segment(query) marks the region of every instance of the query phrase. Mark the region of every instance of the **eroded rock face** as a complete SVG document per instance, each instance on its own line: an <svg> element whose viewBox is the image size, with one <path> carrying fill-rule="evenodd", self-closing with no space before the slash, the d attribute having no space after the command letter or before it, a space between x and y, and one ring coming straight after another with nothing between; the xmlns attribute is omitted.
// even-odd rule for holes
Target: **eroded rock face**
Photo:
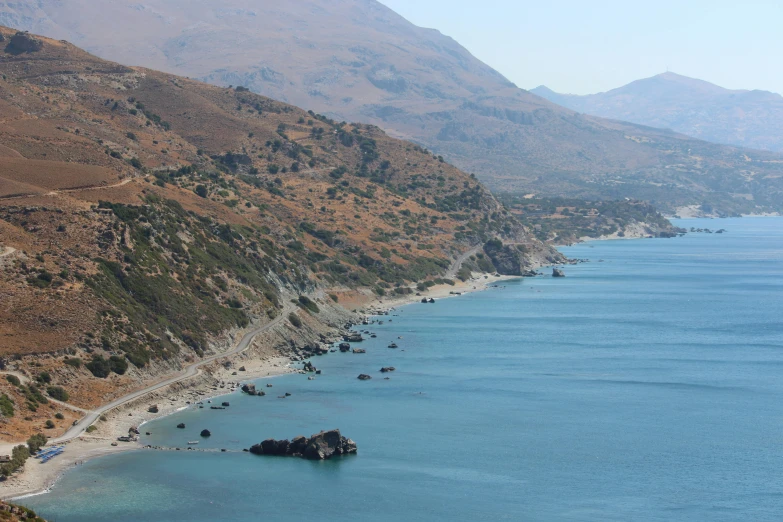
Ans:
<svg viewBox="0 0 783 522"><path fill-rule="evenodd" d="M253 446L249 450L252 454L262 455L299 457L314 460L325 460L335 456L357 453L357 446L355 442L341 435L340 431L336 429L321 432L310 437L298 436L290 441L286 439L281 440L269 439Z"/></svg>
<svg viewBox="0 0 783 522"><path fill-rule="evenodd" d="M28 53L40 51L43 47L43 41L33 36L26 32L17 32L10 40L6 50L13 53Z"/></svg>
<svg viewBox="0 0 783 522"><path fill-rule="evenodd" d="M483 248L485 254L489 257L498 273L504 275L523 275L526 269L525 265L526 261L525 252L516 245L505 245L498 239L487 241Z"/></svg>
<svg viewBox="0 0 783 522"><path fill-rule="evenodd" d="M362 342L364 339L360 333L355 332L351 332L346 334L343 336L344 341L349 342Z"/></svg>

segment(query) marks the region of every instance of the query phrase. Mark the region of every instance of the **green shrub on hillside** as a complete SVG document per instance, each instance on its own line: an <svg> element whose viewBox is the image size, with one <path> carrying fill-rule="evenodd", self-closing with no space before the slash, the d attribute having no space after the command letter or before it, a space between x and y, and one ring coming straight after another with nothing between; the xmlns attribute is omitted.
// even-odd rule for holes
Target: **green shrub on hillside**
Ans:
<svg viewBox="0 0 783 522"><path fill-rule="evenodd" d="M303 296L299 296L297 304L301 307L307 310L312 313L319 313L320 311L318 305L306 296L302 295Z"/></svg>
<svg viewBox="0 0 783 522"><path fill-rule="evenodd" d="M82 364L82 360L80 358L72 357L64 360L64 363L75 368L80 368Z"/></svg>
<svg viewBox="0 0 783 522"><path fill-rule="evenodd" d="M13 448L11 457L11 461L0 466L0 476L8 477L22 467L26 461L30 457L30 453L27 447L28 446L20 445Z"/></svg>
<svg viewBox="0 0 783 522"><path fill-rule="evenodd" d="M43 433L39 433L31 436L27 441L27 445L31 454L35 453L41 448L45 446L47 442L47 438Z"/></svg>
<svg viewBox="0 0 783 522"><path fill-rule="evenodd" d="M97 354L95 354L90 362L85 365L95 377L102 378L106 378L113 372L122 375L127 371L128 365L127 361L121 357L112 355L108 360Z"/></svg>
<svg viewBox="0 0 783 522"><path fill-rule="evenodd" d="M14 417L14 404L11 398L7 394L2 394L0 397L0 414L5 417Z"/></svg>
<svg viewBox="0 0 783 522"><path fill-rule="evenodd" d="M54 399L64 402L69 401L69 396L65 389L59 386L48 386L47 391L48 395Z"/></svg>
<svg viewBox="0 0 783 522"><path fill-rule="evenodd" d="M293 312L289 314L288 318L292 325L296 327L296 328L300 328L302 325L301 319L294 313Z"/></svg>

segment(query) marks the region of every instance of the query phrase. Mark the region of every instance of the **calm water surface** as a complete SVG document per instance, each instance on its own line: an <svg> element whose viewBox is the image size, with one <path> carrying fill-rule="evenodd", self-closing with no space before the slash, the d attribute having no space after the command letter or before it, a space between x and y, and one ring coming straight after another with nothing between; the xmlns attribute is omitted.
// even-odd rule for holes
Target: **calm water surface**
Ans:
<svg viewBox="0 0 783 522"><path fill-rule="evenodd" d="M147 451L96 459L66 474L50 494L25 499L26 504L58 522L123 521L279 521L528 520L532 521L783 520L783 218L682 221L680 225L728 229L727 235L692 234L678 239L597 242L564 249L567 255L593 261L566 269L567 279L539 278L502 283L502 288L425 305L403 307L383 326L372 326L379 338L364 343L367 355L331 354L314 361L324 374L312 382L299 375L274 379L273 393L262 399L234 394L226 411L189 410L147 425L145 443L182 447L205 427L214 435L199 447L228 448L230 453L159 452ZM359 443L359 455L326 462L257 457L238 451L269 437L286 438L336 427ZM391 365L398 369L385 381L378 369ZM370 382L357 381L359 372L374 375ZM392 339L401 346L397 351L385 347ZM293 393L286 401L274 398L285 391ZM185 421L187 431L174 428Z"/></svg>

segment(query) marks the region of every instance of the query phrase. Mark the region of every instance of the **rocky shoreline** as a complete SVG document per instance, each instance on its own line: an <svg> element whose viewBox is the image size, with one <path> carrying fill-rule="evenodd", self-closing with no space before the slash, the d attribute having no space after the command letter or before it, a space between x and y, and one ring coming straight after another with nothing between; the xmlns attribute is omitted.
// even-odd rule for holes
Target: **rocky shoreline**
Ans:
<svg viewBox="0 0 783 522"><path fill-rule="evenodd" d="M283 325L258 336L248 350L206 366L195 376L150 393L112 410L95 423L96 431L83 435L64 444L65 450L62 455L44 465L32 461L27 464L23 471L4 482L0 499L16 499L47 492L66 471L90 459L111 454L142 449L142 445L132 437L121 443L118 438L128 438L129 432L138 431L148 422L168 416L205 401L237 391L248 381L305 371L294 364L334 351L342 338L356 334L350 327L368 322L370 317L387 315L396 307L419 302L421 296L409 294L389 297L370 296L362 307L351 312L341 307L323 310L317 318L302 312L303 324L301 329ZM456 281L454 285L440 285L429 288L426 294L428 299L455 298L472 292L484 290L497 283L519 277L480 274L465 282ZM363 353L363 348L352 348L353 353Z"/></svg>
<svg viewBox="0 0 783 522"><path fill-rule="evenodd" d="M268 439L249 448L248 452L257 455L298 457L310 460L326 460L335 456L357 454L357 446L355 442L341 435L340 431L336 429L328 431L323 431L308 438L301 436L297 436L290 441L286 439L280 440Z"/></svg>

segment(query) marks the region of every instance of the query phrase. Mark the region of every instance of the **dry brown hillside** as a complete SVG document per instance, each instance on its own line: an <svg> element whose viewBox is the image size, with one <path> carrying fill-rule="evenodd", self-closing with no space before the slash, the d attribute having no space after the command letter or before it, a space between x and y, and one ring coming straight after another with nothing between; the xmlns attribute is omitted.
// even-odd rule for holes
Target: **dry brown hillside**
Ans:
<svg viewBox="0 0 783 522"><path fill-rule="evenodd" d="M0 28L6 50L0 54L0 365L23 371L32 381L0 384L12 410L3 412L0 438L17 438L32 426L40 428L60 407L48 400L63 386L68 402L88 408L210 353L225 334L288 313L293 297L300 314L317 318L319 307L335 307L337 300L409 292L443 280L454 258L496 237L508 243L501 269L517 273L562 257L530 236L478 181L416 145L391 138L374 126L338 122L243 90L216 87L172 75L103 61L69 44ZM52 433L68 426L76 414L67 411ZM483 255L472 260L486 270L495 269Z"/></svg>
<svg viewBox="0 0 783 522"><path fill-rule="evenodd" d="M781 209L783 198L783 157L777 154L713 144L662 130L580 114L518 88L452 39L434 30L417 27L375 0L289 0L282 2L247 0L146 0L142 2L72 0L68 2L42 0L35 2L0 2L0 22L70 41L108 59L156 68L222 85L242 85L258 93L345 120L376 124L399 138L415 140L488 183L494 189L593 199L631 198L654 202L658 208L671 210L680 205L697 204L726 213Z"/></svg>

